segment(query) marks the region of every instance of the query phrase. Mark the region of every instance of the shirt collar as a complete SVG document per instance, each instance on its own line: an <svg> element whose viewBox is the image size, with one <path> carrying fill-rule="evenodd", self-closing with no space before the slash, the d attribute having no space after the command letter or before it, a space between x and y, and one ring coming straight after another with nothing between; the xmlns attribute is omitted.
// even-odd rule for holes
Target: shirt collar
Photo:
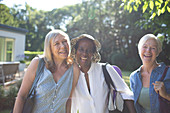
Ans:
<svg viewBox="0 0 170 113"><path fill-rule="evenodd" d="M163 62L159 63L159 66L152 70L155 71L158 73L163 73L164 70L166 66ZM142 65L137 69L137 73L141 72L142 66Z"/></svg>
<svg viewBox="0 0 170 113"><path fill-rule="evenodd" d="M155 71L160 74L163 73L166 66L162 61L160 64L159 62L159 66L152 70Z"/></svg>
<svg viewBox="0 0 170 113"><path fill-rule="evenodd" d="M91 66L87 73L90 74L93 70L94 66L95 67L93 62L92 61ZM83 74L85 74L81 71L80 69L80 73Z"/></svg>
<svg viewBox="0 0 170 113"><path fill-rule="evenodd" d="M92 61L91 66L87 73L88 73L88 74L92 72L94 67L94 63Z"/></svg>

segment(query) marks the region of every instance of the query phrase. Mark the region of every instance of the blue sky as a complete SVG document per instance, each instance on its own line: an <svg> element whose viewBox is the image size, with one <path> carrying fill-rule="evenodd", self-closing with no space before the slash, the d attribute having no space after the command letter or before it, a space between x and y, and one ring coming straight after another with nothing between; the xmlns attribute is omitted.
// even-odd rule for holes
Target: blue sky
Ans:
<svg viewBox="0 0 170 113"><path fill-rule="evenodd" d="M50 11L55 8L60 8L64 6L71 5L75 4L80 3L83 1L86 1L84 0L4 0L0 2L1 3L2 3L8 6L9 7L13 7L15 3L17 5L21 4L24 8L25 4L26 1L27 3L27 4L34 8L38 9L39 10Z"/></svg>

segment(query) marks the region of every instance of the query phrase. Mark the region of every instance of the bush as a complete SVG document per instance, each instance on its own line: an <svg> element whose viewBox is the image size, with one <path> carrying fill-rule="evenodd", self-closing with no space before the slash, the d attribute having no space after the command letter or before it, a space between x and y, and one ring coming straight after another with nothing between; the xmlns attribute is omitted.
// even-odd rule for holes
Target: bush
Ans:
<svg viewBox="0 0 170 113"><path fill-rule="evenodd" d="M120 67L121 70L125 70L132 71L138 68L141 64L141 63L140 59L135 57L131 57L125 56L125 55L121 53L118 53L111 56L111 64L116 65L119 67Z"/></svg>
<svg viewBox="0 0 170 113"><path fill-rule="evenodd" d="M141 63L140 59L134 58L129 58L127 57L125 69L126 70L132 71L137 69L141 64Z"/></svg>
<svg viewBox="0 0 170 113"><path fill-rule="evenodd" d="M111 64L116 65L122 69L124 69L126 64L126 56L124 54L120 53L116 53L116 54L111 55Z"/></svg>
<svg viewBox="0 0 170 113"><path fill-rule="evenodd" d="M4 91L3 86L0 86L0 99L3 98L4 94Z"/></svg>
<svg viewBox="0 0 170 113"><path fill-rule="evenodd" d="M3 105L4 101L5 103L4 99L5 95L4 91L3 86L0 86L0 112L2 110L4 106Z"/></svg>
<svg viewBox="0 0 170 113"><path fill-rule="evenodd" d="M29 57L25 60L30 61L34 58L34 57L38 55L42 55L43 53L43 51L24 51L25 56L27 56Z"/></svg>
<svg viewBox="0 0 170 113"><path fill-rule="evenodd" d="M13 86L7 86L10 87L6 92L3 87L4 86L0 86L0 111L7 110L8 109L12 109L14 105L16 96L17 96L18 91L20 87L22 80L18 81L17 83L12 85Z"/></svg>
<svg viewBox="0 0 170 113"><path fill-rule="evenodd" d="M22 81L23 80L19 80L16 84L17 89L21 89L20 88Z"/></svg>
<svg viewBox="0 0 170 113"><path fill-rule="evenodd" d="M15 99L16 95L17 97L18 88L14 86L11 86L8 92L7 93L7 97L6 95L7 101L5 103L6 107L12 109L13 105L14 107Z"/></svg>

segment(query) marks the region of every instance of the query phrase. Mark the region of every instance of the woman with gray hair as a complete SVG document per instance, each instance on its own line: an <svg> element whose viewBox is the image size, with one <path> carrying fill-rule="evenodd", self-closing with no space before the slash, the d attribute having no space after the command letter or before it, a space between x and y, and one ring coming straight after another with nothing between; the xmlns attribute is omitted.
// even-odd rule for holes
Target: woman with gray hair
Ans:
<svg viewBox="0 0 170 113"><path fill-rule="evenodd" d="M34 81L37 76L37 72L41 71L39 79L35 87L34 105L33 106L31 113L70 113L71 111L71 100L72 93L77 83L77 82L79 75L80 69L79 71L78 65L76 65L70 57L70 42L69 38L67 34L60 30L51 30L46 36L45 41L44 54L41 58L35 57L31 62L26 71L22 82L21 87L17 96L14 108L14 113L22 113L23 111L25 101L28 94L32 86ZM39 64L41 59L43 59L44 63ZM39 65L43 65L43 68L39 68L38 69Z"/></svg>
<svg viewBox="0 0 170 113"><path fill-rule="evenodd" d="M164 98L170 100L170 97L168 96L170 93L170 72L169 68L163 81L163 82L158 81L161 79L161 78L166 67L167 66L163 63L159 63L156 61L156 57L159 55L162 50L162 46L160 41L157 37L152 34L145 34L140 40L138 45L138 49L139 55L142 61L143 66L142 64L138 69L131 73L130 78L130 86L134 94L134 103L137 113L160 113L160 106L158 97L158 93L159 91L159 95Z"/></svg>

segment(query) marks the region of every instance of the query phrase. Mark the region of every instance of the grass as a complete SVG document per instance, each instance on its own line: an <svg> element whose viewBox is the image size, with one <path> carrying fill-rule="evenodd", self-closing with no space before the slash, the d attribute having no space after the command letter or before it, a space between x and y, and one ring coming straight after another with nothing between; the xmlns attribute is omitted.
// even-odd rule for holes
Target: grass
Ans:
<svg viewBox="0 0 170 113"><path fill-rule="evenodd" d="M123 78L129 87L130 87L130 84L129 77L131 73L130 71L122 71Z"/></svg>
<svg viewBox="0 0 170 113"><path fill-rule="evenodd" d="M12 111L10 110L3 110L5 111L0 111L0 113L10 113Z"/></svg>

